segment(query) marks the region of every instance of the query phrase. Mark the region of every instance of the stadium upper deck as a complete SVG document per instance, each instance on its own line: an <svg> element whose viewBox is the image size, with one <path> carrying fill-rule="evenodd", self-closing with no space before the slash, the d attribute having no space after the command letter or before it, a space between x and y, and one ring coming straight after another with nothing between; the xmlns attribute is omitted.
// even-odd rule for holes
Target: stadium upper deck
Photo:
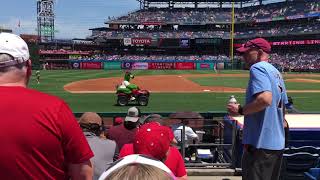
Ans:
<svg viewBox="0 0 320 180"><path fill-rule="evenodd" d="M227 24L231 22L231 11L230 7L226 8L222 8L218 7L214 8L171 8L151 7L149 8L140 10L121 17L107 20L107 23L118 24L137 24L151 22L155 23L156 22L166 24L173 24L177 23L182 24L194 24L227 23ZM320 2L315 0L300 0L298 1L294 1L277 3L262 5L239 8L235 9L235 21L239 23L251 21L258 22L263 22L285 20L290 20L306 18L320 17Z"/></svg>

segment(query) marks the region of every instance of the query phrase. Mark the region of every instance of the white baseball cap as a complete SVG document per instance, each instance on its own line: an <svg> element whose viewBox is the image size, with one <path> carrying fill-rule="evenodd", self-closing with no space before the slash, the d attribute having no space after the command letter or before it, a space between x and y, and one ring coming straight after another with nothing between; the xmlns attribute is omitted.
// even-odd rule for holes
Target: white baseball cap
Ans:
<svg viewBox="0 0 320 180"><path fill-rule="evenodd" d="M139 120L140 112L137 107L132 107L128 109L128 112L126 118L125 116L125 121L136 122Z"/></svg>
<svg viewBox="0 0 320 180"><path fill-rule="evenodd" d="M25 41L19 36L14 34L8 33L0 33L0 54L7 54L13 57L15 59L8 61L4 62L0 62L0 67L5 67L14 65L22 63L30 59L30 56L28 47Z"/></svg>

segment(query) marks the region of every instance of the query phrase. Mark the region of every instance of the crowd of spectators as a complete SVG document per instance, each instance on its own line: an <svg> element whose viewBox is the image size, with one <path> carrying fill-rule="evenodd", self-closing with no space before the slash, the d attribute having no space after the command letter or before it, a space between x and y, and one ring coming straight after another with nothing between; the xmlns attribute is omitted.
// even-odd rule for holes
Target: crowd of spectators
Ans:
<svg viewBox="0 0 320 180"><path fill-rule="evenodd" d="M237 21L253 21L257 19L270 19L278 17L282 17L295 16L302 15L308 13L313 13L320 12L320 2L318 1L299 0L299 1L290 2L284 3L277 3L264 5L259 8L255 7L256 6L240 9L237 14L236 12L236 17Z"/></svg>
<svg viewBox="0 0 320 180"><path fill-rule="evenodd" d="M301 51L303 52L298 52L274 53L270 55L270 59L271 63L284 70L311 70L320 69L320 54L317 52L307 52Z"/></svg>
<svg viewBox="0 0 320 180"><path fill-rule="evenodd" d="M319 33L320 31L320 23L315 24L302 25L298 24L296 25L280 26L275 28L263 29L254 29L250 30L246 29L247 30L237 31L236 29L235 36L237 38L242 38L261 37L280 36L286 36L292 34L303 34L314 33L312 34Z"/></svg>
<svg viewBox="0 0 320 180"><path fill-rule="evenodd" d="M178 56L162 55L111 55L98 54L91 56L92 57L86 56L82 57L82 60L112 60L123 61L127 60L133 61L156 60L182 60L210 60L223 61L227 61L230 59L225 55L216 55L218 56L210 55L182 55Z"/></svg>
<svg viewBox="0 0 320 180"><path fill-rule="evenodd" d="M133 30L113 30L109 31L102 31L98 34L91 37L94 38L102 37L106 38L111 39L136 38L156 38L154 39L161 38L191 38L189 39L198 38L230 38L230 32L227 30L220 30L214 31L210 30L206 31L187 31L179 30L167 31ZM304 25L300 24L290 25L285 25L277 27L272 28L268 27L262 28L264 27L257 28L235 29L235 37L238 38L264 37L275 36L286 36L292 34L297 34L320 33L320 23L316 23L314 24L310 24Z"/></svg>
<svg viewBox="0 0 320 180"><path fill-rule="evenodd" d="M221 31L195 31L197 32L189 31L153 31L133 30L122 30L114 31L116 30L112 31L103 31L99 34L92 36L92 38L102 37L111 38L207 38L220 37L222 38L225 34L226 32L219 30Z"/></svg>
<svg viewBox="0 0 320 180"><path fill-rule="evenodd" d="M230 23L231 19L231 11L227 9L157 9L151 8L147 10L142 10L130 13L128 15L117 18L109 18L109 22L128 22L139 23L150 22L154 23L161 22L183 24L198 24L200 25L221 22L226 23ZM283 20L286 16L290 19L299 18L308 13L320 13L320 2L315 0L303 0L291 2L274 3L258 6L247 7L239 9L236 9L235 17L236 21L270 21L278 18ZM160 30L162 29L158 27L153 30L152 29L144 30L135 30L131 29L104 31L91 37L94 38L100 37L109 38L187 38L210 38L215 37L226 38L230 38L230 33L228 29L214 30L204 30L192 31L177 29L170 31ZM238 38L266 37L271 36L276 36L292 34L297 34L316 33L320 31L320 27L319 23L310 24L306 25L292 25L275 27L271 28L270 27L257 29L253 28L243 30L239 29L235 29L235 37Z"/></svg>
<svg viewBox="0 0 320 180"><path fill-rule="evenodd" d="M113 19L109 18L109 23L116 22L162 22L173 23L196 24L204 23L227 22L231 21L231 9L149 9L147 10L142 10L131 13L125 16ZM258 6L247 7L240 9L236 9L235 16L237 21L253 21L257 19L271 19L277 17L283 17L303 15L303 14L320 12L320 1L312 1L302 0L298 1L283 3L276 3Z"/></svg>
<svg viewBox="0 0 320 180"><path fill-rule="evenodd" d="M87 55L91 53L88 51L82 51L72 50L74 51L62 49L56 50L41 50L40 48L39 53L40 54L62 54L77 55Z"/></svg>
<svg viewBox="0 0 320 180"><path fill-rule="evenodd" d="M225 22L230 22L231 20L230 12L226 11L223 11L219 9L213 9L209 10L205 9L176 9L172 10L166 9L152 9L148 10L142 10L131 13L126 16L123 16L113 20L109 19L111 23L112 21L121 22L162 22L192 24L204 23Z"/></svg>

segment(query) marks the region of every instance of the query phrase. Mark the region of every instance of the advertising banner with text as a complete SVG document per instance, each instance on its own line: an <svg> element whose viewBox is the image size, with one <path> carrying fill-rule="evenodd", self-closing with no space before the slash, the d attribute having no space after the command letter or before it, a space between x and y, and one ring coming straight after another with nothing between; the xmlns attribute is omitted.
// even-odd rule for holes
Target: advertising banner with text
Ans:
<svg viewBox="0 0 320 180"><path fill-rule="evenodd" d="M146 63L134 63L131 65L131 69L136 70L144 70L148 69L148 63L144 62Z"/></svg>
<svg viewBox="0 0 320 180"><path fill-rule="evenodd" d="M195 69L195 63L191 62L179 62L175 63L175 65L176 69L181 70L190 70Z"/></svg>
<svg viewBox="0 0 320 180"><path fill-rule="evenodd" d="M285 46L300 45L309 45L320 44L320 40L288 40L290 41L286 41L272 42L273 47L274 46Z"/></svg>
<svg viewBox="0 0 320 180"><path fill-rule="evenodd" d="M150 45L151 43L151 38L132 38L131 41L132 44L135 45Z"/></svg>
<svg viewBox="0 0 320 180"><path fill-rule="evenodd" d="M214 63L196 63L196 69L201 70L210 70L214 69Z"/></svg>
<svg viewBox="0 0 320 180"><path fill-rule="evenodd" d="M271 42L269 43L273 46L288 46L305 45L316 45L320 44L320 39L313 39L309 40L295 40L281 41L277 41ZM234 44L234 47L237 48L242 46L242 44Z"/></svg>
<svg viewBox="0 0 320 180"><path fill-rule="evenodd" d="M100 62L81 62L80 67L82 69L102 69L102 63Z"/></svg>
<svg viewBox="0 0 320 180"><path fill-rule="evenodd" d="M152 63L154 62L150 63L148 63L148 69L152 69L156 70L159 69L157 70L168 69L175 69L175 63L158 62L156 62Z"/></svg>

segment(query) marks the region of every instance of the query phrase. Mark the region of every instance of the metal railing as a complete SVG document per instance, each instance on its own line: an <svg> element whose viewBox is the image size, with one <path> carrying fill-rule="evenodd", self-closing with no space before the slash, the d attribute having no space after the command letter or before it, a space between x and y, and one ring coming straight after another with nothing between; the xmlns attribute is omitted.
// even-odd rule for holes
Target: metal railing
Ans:
<svg viewBox="0 0 320 180"><path fill-rule="evenodd" d="M181 142L176 146L180 151L182 156L185 161L186 167L191 168L236 168L236 155L240 155L237 151L236 143L237 127L235 121L228 120L225 112L206 112L200 113L204 119L172 119L166 118L173 113L169 112L155 112L156 114L160 114L165 120L167 126L171 126L181 122L182 127L180 135L181 137ZM192 128L195 132L196 131L200 130L205 132L199 141L192 143L188 143L185 140L186 132L186 121L189 122L187 126ZM125 117L127 113L97 113L106 120L109 125L113 124L113 119L116 117ZM201 154L198 154L198 149L206 150L207 153L209 149L210 154L207 154L207 157L201 156ZM75 117L80 117L82 113L75 113ZM147 115L152 113L145 113L141 115Z"/></svg>

